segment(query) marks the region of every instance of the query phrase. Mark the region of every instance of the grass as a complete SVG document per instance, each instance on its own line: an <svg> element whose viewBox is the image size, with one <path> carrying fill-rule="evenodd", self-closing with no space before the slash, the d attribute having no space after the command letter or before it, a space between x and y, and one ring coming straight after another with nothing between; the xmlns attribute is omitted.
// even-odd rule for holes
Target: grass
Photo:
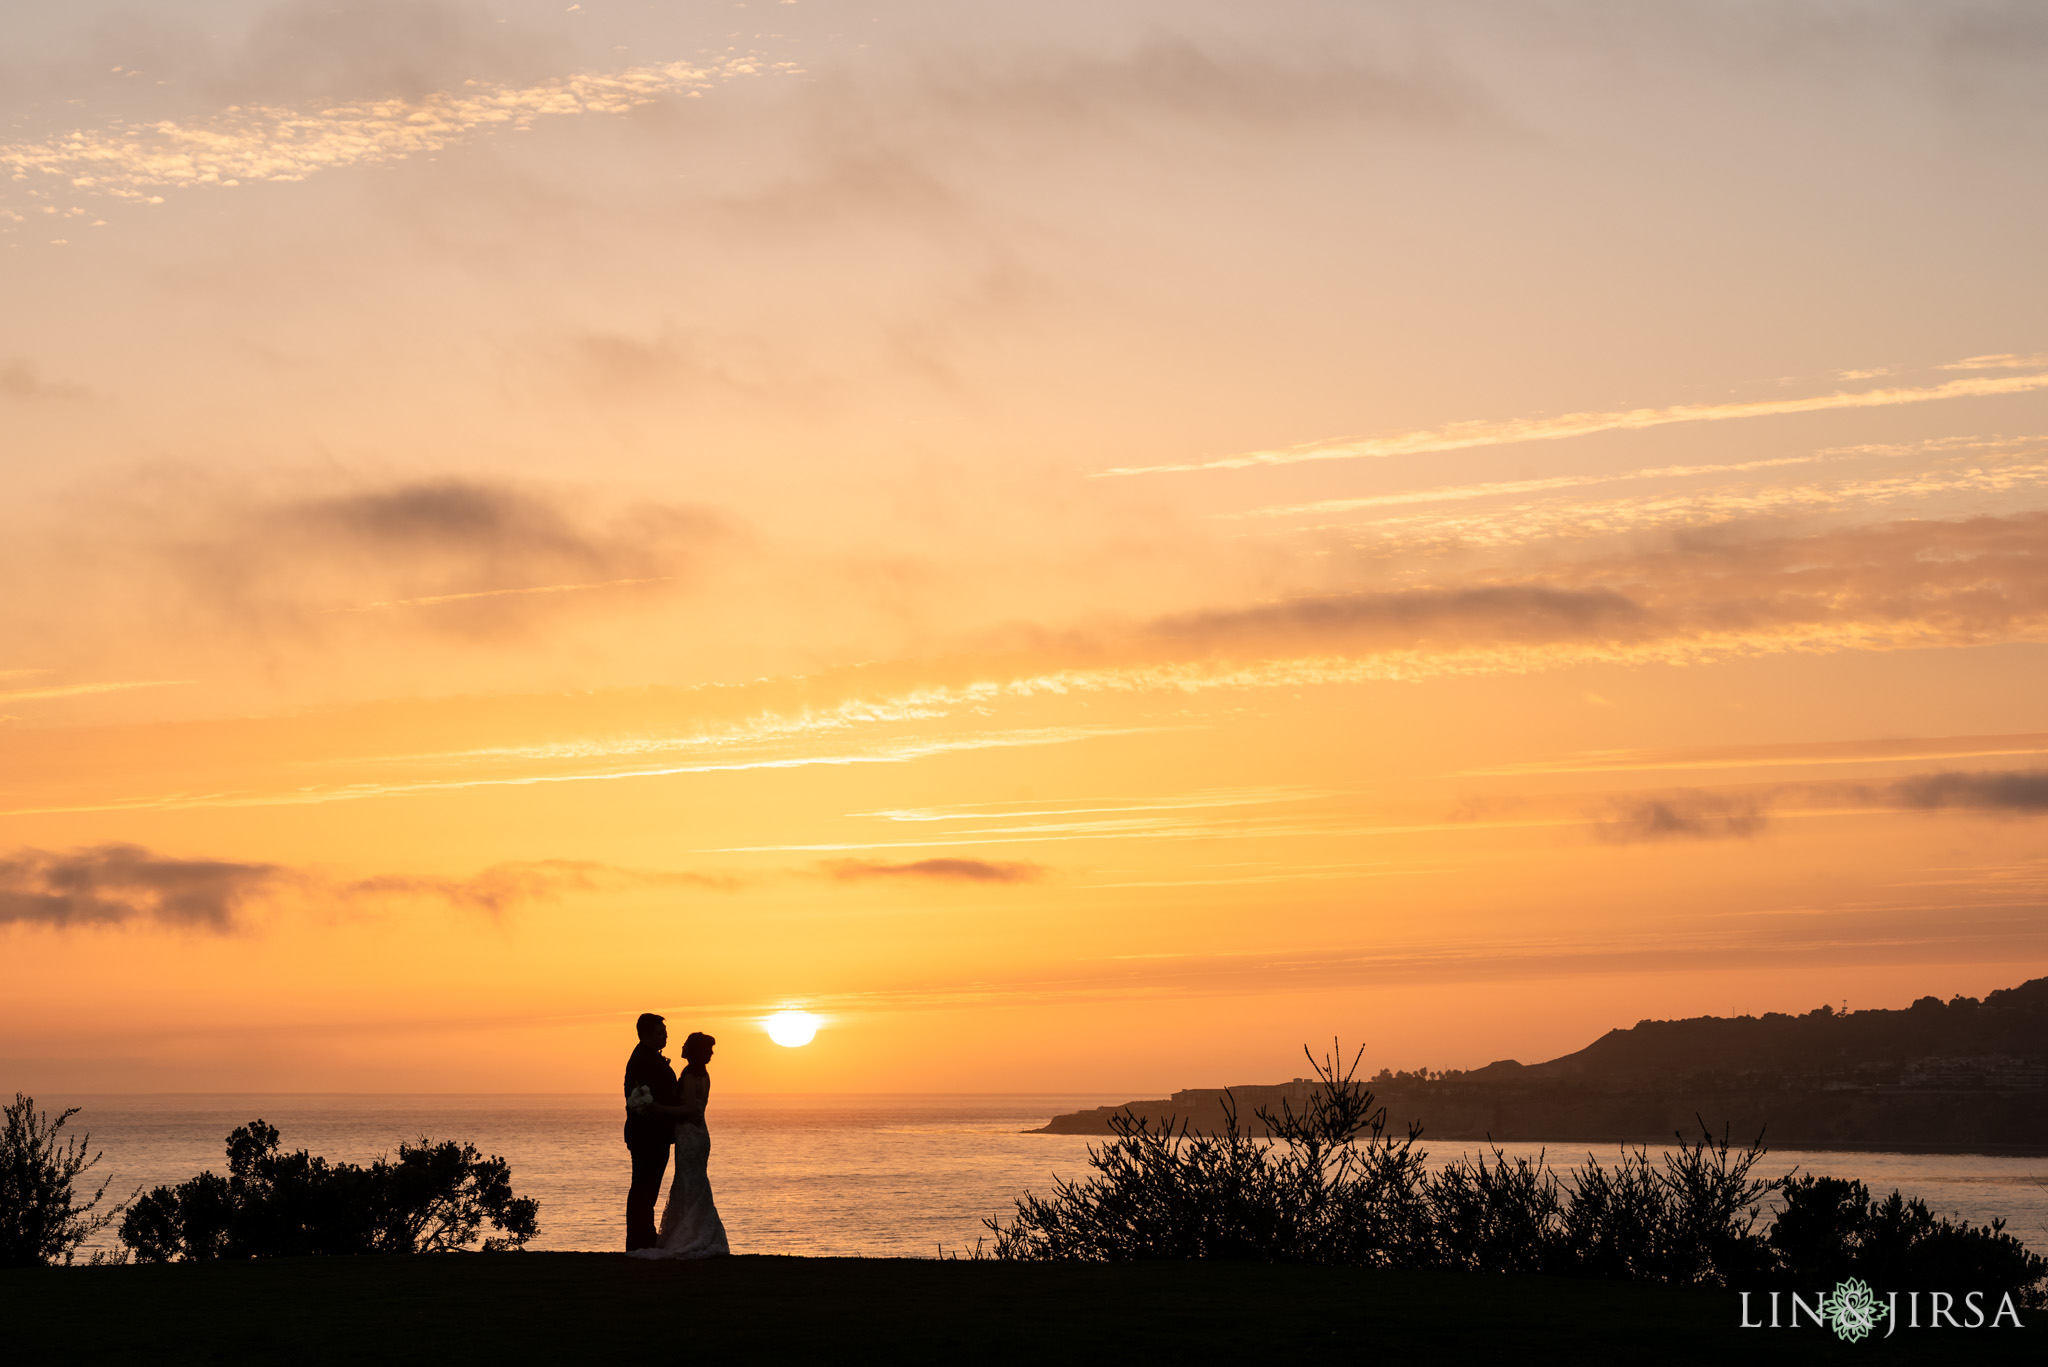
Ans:
<svg viewBox="0 0 2048 1367"><path fill-rule="evenodd" d="M2037 1361L2034 1332L1924 1331L1850 1346L1824 1330L1739 1331L1733 1294L1540 1277L1207 1263L1009 1264L907 1260L737 1257L698 1263L644 1263L609 1254L525 1253L0 1271L0 1337L12 1362L447 1364L451 1362L722 1361L923 1362L944 1358L1052 1364L1125 1352L1177 1362L1301 1349L1329 1361L1396 1355L1461 1364L1498 1356L1516 1363L1752 1363L1848 1360Z"/></svg>

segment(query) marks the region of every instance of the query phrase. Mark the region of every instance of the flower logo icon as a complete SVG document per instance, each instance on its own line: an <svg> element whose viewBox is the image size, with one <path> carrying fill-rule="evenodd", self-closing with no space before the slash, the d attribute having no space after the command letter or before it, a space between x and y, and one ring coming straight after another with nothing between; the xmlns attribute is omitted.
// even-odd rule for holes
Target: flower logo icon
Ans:
<svg viewBox="0 0 2048 1367"><path fill-rule="evenodd" d="M1886 1315L1887 1311L1870 1287L1860 1279L1852 1278L1838 1283L1832 1294L1821 1299L1821 1312L1839 1339L1855 1343L1867 1336Z"/></svg>

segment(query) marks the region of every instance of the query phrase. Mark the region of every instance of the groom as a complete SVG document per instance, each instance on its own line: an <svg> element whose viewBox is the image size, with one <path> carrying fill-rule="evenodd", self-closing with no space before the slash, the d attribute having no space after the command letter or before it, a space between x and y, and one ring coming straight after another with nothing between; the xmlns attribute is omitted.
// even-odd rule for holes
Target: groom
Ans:
<svg viewBox="0 0 2048 1367"><path fill-rule="evenodd" d="M632 1177L627 1202L626 1250L655 1247L659 1241L655 1223L655 1208L674 1139L677 1076L661 1051L668 1039L664 1017L646 1012L636 1022L639 1043L628 1059L624 1076L624 1091L628 1098L642 1085L648 1088L656 1104L637 1114L628 1109L623 1136L630 1153Z"/></svg>

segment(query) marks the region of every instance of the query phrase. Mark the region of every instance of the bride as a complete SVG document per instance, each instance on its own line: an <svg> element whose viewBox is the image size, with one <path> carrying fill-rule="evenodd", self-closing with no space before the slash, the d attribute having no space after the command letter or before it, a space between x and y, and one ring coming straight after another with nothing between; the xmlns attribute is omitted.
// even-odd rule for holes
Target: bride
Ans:
<svg viewBox="0 0 2048 1367"><path fill-rule="evenodd" d="M630 1252L628 1256L647 1258L694 1259L730 1253L724 1226L714 1204L707 1171L710 1143L704 1115L710 1087L707 1065L713 1056L715 1038L701 1032L690 1033L680 1052L687 1064L677 1080L678 1107L657 1107L659 1113L675 1117L675 1173L660 1224L660 1240L654 1247Z"/></svg>

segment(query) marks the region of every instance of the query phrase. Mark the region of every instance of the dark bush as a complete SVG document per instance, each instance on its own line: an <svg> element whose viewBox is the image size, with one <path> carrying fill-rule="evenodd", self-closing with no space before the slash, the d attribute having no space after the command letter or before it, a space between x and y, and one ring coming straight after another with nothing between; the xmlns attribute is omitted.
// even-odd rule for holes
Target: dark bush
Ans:
<svg viewBox="0 0 2048 1367"><path fill-rule="evenodd" d="M100 1153L87 1154L89 1135L66 1139L60 1133L78 1108L67 1109L54 1117L36 1111L32 1099L17 1092L13 1104L4 1108L4 1132L0 1132L0 1266L71 1264L79 1246L118 1217L122 1208L119 1203L101 1212L98 1208L107 1191L104 1182L82 1205L74 1188L78 1179L100 1161Z"/></svg>
<svg viewBox="0 0 2048 1367"><path fill-rule="evenodd" d="M1415 1126L1397 1138L1355 1069L1310 1059L1320 1084L1302 1114L1258 1112L1272 1138L1247 1135L1227 1100L1220 1134L1160 1131L1128 1112L1110 1119L1115 1139L1089 1151L1092 1176L1075 1182L1056 1179L1052 1197L1022 1196L1011 1221L987 1220L996 1258L1103 1260L1198 1258L1557 1273L1706 1286L1750 1286L1784 1278L1819 1286L1853 1274L1883 1286L2011 1292L2024 1304L2038 1305L2047 1264L2002 1230L1934 1219L1918 1201L1871 1201L1863 1185L1827 1179L1769 1180L1752 1176L1765 1154L1761 1139L1739 1151L1706 1128L1654 1160L1643 1147L1625 1148L1613 1167L1594 1160L1560 1174L1542 1158L1508 1158L1500 1149L1429 1171ZM1782 1186L1786 1205L1768 1231L1759 1228L1766 1199Z"/></svg>
<svg viewBox="0 0 2048 1367"><path fill-rule="evenodd" d="M506 1161L450 1141L400 1146L398 1160L380 1159L368 1166L332 1162L304 1151L281 1153L278 1130L260 1120L235 1130L227 1139L228 1177L207 1172L176 1186L159 1186L134 1204L121 1223L120 1237L141 1261L186 1261L277 1256L444 1252L468 1248L488 1222L498 1233L482 1241L485 1252L520 1248L537 1231L537 1202L513 1195Z"/></svg>
<svg viewBox="0 0 2048 1367"><path fill-rule="evenodd" d="M1110 1119L1117 1140L1089 1153L1097 1175L1075 1184L1056 1179L1053 1198L1021 1197L1014 1223L989 1220L996 1258L1114 1260L1205 1258L1278 1262L1390 1262L1416 1242L1421 1155L1413 1150L1414 1134L1398 1140L1386 1132L1386 1115L1363 1085L1331 1071L1304 1115L1257 1113L1278 1139L1270 1144L1244 1134L1234 1107L1225 1104L1225 1132L1216 1136L1190 1135L1184 1128L1153 1131L1146 1119L1126 1113Z"/></svg>
<svg viewBox="0 0 2048 1367"><path fill-rule="evenodd" d="M1828 1284L1853 1275L1872 1285L1957 1293L1980 1289L1995 1294L2011 1292L2019 1305L2036 1308L2048 1303L2041 1284L2048 1275L2048 1261L2005 1232L2001 1218L1979 1227L1933 1215L1921 1199L1906 1200L1898 1190L1876 1201L1862 1182L1808 1175L1788 1181L1783 1188L1784 1206L1769 1236L1779 1266L1815 1283Z"/></svg>

